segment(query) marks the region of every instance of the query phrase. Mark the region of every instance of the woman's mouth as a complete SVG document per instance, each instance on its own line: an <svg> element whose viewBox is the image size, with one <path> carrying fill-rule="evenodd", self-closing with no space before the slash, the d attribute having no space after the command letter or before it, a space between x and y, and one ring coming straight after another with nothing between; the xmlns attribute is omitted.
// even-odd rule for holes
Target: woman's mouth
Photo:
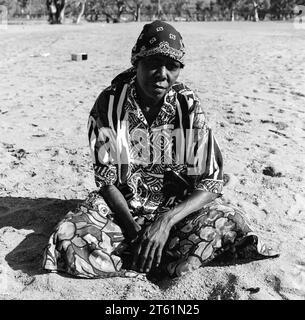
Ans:
<svg viewBox="0 0 305 320"><path fill-rule="evenodd" d="M158 84L153 84L153 86L152 86L154 91L158 92L162 92L167 89L163 86L157 85Z"/></svg>

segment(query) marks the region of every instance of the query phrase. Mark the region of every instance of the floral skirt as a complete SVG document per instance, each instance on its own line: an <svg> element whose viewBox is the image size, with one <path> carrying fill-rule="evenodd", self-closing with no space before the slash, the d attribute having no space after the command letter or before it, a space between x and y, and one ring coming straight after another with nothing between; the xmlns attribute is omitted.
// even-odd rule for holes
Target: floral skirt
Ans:
<svg viewBox="0 0 305 320"><path fill-rule="evenodd" d="M142 274L130 269L132 258L131 244L124 238L122 230L115 221L115 216L111 211L103 198L96 192L92 192L84 202L73 212L69 212L65 217L56 227L45 250L43 260L43 268L49 271L58 272L65 272L77 277L90 278L100 278L117 276L126 277L137 277ZM221 264L245 262L279 256L258 239L245 220L244 214L238 209L225 204L221 199L216 199L208 205L190 215L173 227L170 233L169 238L164 248L160 267L151 272L164 276L177 277L200 267L216 263ZM133 217L143 227L154 221L154 214Z"/></svg>

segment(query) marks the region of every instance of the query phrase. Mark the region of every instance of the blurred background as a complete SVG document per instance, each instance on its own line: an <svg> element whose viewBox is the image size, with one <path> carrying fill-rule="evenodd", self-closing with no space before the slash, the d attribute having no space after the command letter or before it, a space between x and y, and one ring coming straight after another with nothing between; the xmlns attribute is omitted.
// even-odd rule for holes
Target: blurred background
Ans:
<svg viewBox="0 0 305 320"><path fill-rule="evenodd" d="M50 16L52 5L57 8L57 14L60 10L60 23L71 21L79 24L81 19L91 22L106 22L110 23L140 21L150 21L156 18L171 21L221 21L226 20L230 21L241 20L255 21L270 20L291 20L296 14L301 13L301 8L296 5L305 5L305 0L0 0L0 5L5 6L8 11L8 21L10 24L28 22L36 22L50 20Z"/></svg>

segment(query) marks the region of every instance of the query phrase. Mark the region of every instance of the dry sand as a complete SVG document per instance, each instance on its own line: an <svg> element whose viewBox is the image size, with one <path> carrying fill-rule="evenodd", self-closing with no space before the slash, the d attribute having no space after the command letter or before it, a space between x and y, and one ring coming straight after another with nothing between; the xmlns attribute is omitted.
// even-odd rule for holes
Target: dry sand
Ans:
<svg viewBox="0 0 305 320"><path fill-rule="evenodd" d="M175 25L184 37L188 52L185 68L179 79L198 91L222 149L225 162L225 171L231 178L225 189L225 198L233 204L243 208L257 233L281 254L280 258L222 267L207 267L174 281L164 281L158 285L145 280L117 278L93 280L75 279L62 275L45 273L41 268L42 251L52 230L61 217L95 188L86 134L88 113L100 91L106 87L115 75L129 66L130 51L144 23L116 24L47 25L9 26L7 30L0 30L0 133L0 299L264 299L305 299L305 203L304 177L305 161L305 69L304 64L305 30L294 28L292 23L226 23L212 23L176 23ZM71 62L71 53L88 52L89 61Z"/></svg>

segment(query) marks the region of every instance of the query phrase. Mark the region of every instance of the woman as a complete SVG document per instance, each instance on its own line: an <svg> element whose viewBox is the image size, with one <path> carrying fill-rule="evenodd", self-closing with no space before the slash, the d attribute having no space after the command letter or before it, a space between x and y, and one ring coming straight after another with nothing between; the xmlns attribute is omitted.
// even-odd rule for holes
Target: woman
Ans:
<svg viewBox="0 0 305 320"><path fill-rule="evenodd" d="M52 271L64 271L80 277L135 276L140 273L145 273L176 277L210 263L231 262L247 259L260 259L271 256L271 251L260 244L244 219L242 212L223 203L221 199L223 183L223 166L221 152L211 129L207 124L203 109L198 98L191 89L177 81L180 71L184 66L185 49L180 33L168 23L155 21L144 27L132 51L131 62L133 67L117 76L108 88L100 94L90 114L88 126L89 141L94 165L95 179L98 190L92 193L75 212L69 212L63 221L59 223L51 237L44 256L43 268Z"/></svg>

